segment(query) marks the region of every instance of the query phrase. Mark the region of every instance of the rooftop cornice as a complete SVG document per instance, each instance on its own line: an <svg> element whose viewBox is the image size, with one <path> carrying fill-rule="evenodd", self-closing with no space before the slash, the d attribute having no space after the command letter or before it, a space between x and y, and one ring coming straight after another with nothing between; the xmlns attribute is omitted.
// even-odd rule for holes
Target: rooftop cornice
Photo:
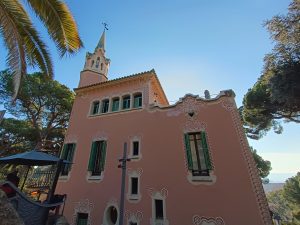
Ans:
<svg viewBox="0 0 300 225"><path fill-rule="evenodd" d="M216 97L208 99L200 97L198 96L200 95L195 95L188 93L189 94L185 94L185 96L181 98L179 98L179 100L173 104L168 106L164 106L162 107L158 105L153 105L152 108L156 108L163 109L173 108L182 103L186 100L184 99L190 98L190 97L195 99L198 101L210 103L211 102L215 102L219 100L219 99L223 97L227 97L234 98L235 96L235 94L233 90L229 89L230 90L226 90L220 91L220 92Z"/></svg>
<svg viewBox="0 0 300 225"><path fill-rule="evenodd" d="M95 88L113 85L122 82L134 80L144 77L149 77L155 76L159 83L159 81L156 74L154 69L152 69L152 70L134 74L127 76L125 76L111 80L105 81L106 82L101 82L86 86L77 88L74 88L75 93L76 92L84 90L90 90ZM160 86L160 83L159 84Z"/></svg>

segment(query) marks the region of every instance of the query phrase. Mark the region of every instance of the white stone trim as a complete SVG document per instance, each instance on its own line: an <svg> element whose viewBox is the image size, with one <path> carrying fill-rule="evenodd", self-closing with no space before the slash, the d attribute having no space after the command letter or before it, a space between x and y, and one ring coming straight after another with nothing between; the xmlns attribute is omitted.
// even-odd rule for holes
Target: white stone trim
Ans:
<svg viewBox="0 0 300 225"><path fill-rule="evenodd" d="M187 179L191 184L196 185L204 184L205 185L213 185L216 181L216 176L215 176L213 171L211 169L209 172L209 176L194 176L193 177L192 172L188 171L187 178Z"/></svg>
<svg viewBox="0 0 300 225"><path fill-rule="evenodd" d="M107 212L108 214L108 209L111 207L115 207L117 211L117 216L118 214L117 220L115 224L119 224L120 211L119 208L118 203L116 199L112 198L107 204L105 209L103 213L103 218L102 225L115 225L111 223L107 217L108 217Z"/></svg>
<svg viewBox="0 0 300 225"><path fill-rule="evenodd" d="M74 213L73 213L71 225L76 225L77 215L79 213L87 213L88 215L88 220L87 225L91 225L92 224L91 219L91 212L94 206L94 204L93 203L88 200L90 199L86 199L78 202L75 202Z"/></svg>
<svg viewBox="0 0 300 225"><path fill-rule="evenodd" d="M128 192L126 196L128 201L132 203L138 203L141 199L142 195L141 194L141 175L143 172L144 171L140 168L136 170L133 170L129 168L127 174L128 172ZM131 178L137 178L138 180L138 192L137 194L133 194L131 193L132 185Z"/></svg>
<svg viewBox="0 0 300 225"><path fill-rule="evenodd" d="M225 223L222 217L218 217L214 218L210 217L202 217L204 216L200 217L199 215L194 215L193 218L193 224L196 225L225 225Z"/></svg>
<svg viewBox="0 0 300 225"><path fill-rule="evenodd" d="M125 216L127 221L127 225L130 225L130 222L137 223L137 225L141 225L141 222L143 217L143 213L141 211L131 212L127 212L129 211L125 212Z"/></svg>
<svg viewBox="0 0 300 225"><path fill-rule="evenodd" d="M166 201L166 199L168 195L168 190L165 188L164 188L159 191L155 191L154 189L150 188L148 191L151 197L152 201L152 216L150 219L150 225L169 225L169 222L167 218ZM155 216L155 200L162 200L163 202L163 219L156 219Z"/></svg>
<svg viewBox="0 0 300 225"><path fill-rule="evenodd" d="M132 160L130 161L139 161L142 157L141 151L142 147L141 136L134 136L130 138L130 146L129 153L128 157ZM133 142L139 142L139 154L137 155L133 155Z"/></svg>

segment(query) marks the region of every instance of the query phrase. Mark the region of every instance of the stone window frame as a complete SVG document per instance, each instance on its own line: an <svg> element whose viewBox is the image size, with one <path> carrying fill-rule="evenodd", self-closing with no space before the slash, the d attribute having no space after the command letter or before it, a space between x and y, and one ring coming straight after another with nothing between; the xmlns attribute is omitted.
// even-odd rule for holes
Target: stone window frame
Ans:
<svg viewBox="0 0 300 225"><path fill-rule="evenodd" d="M166 195L162 195L162 193L157 191L158 192L154 192L151 196L152 208L152 216L150 220L150 224L153 225L159 224L162 225L169 225L169 222L167 218L166 203ZM156 219L156 215L155 200L162 200L163 202L163 219Z"/></svg>
<svg viewBox="0 0 300 225"><path fill-rule="evenodd" d="M100 109L101 101L99 99L95 99L91 102L90 111L89 115L92 116L99 115L100 113ZM98 103L98 107L97 112L94 113L94 108L96 103Z"/></svg>
<svg viewBox="0 0 300 225"><path fill-rule="evenodd" d="M142 156L141 149L142 151L142 146L141 137L137 136L133 136L135 137L131 138L130 143L129 158L133 161L137 161L141 160ZM133 155L134 142L138 142L139 144L139 154L137 155Z"/></svg>
<svg viewBox="0 0 300 225"><path fill-rule="evenodd" d="M110 207L112 207L116 208L118 217L117 216L117 220L115 224L119 224L120 214L120 210L118 204L115 202L111 202L107 203L107 204L104 210L103 217L103 223L101 224L105 225L103 224L108 225L115 225L113 224L109 221L107 217L108 217L107 214Z"/></svg>
<svg viewBox="0 0 300 225"><path fill-rule="evenodd" d="M144 107L143 106L143 93L141 92L134 92L132 95L132 108L137 109ZM140 105L136 107L135 106L135 100L136 96L140 96L141 101L141 105Z"/></svg>
<svg viewBox="0 0 300 225"><path fill-rule="evenodd" d="M141 179L142 171L141 169L135 170L128 169L128 191L126 196L128 201L132 203L138 203L141 199L142 198L141 191ZM131 193L132 187L132 178L137 178L138 180L138 187L137 194L133 194Z"/></svg>

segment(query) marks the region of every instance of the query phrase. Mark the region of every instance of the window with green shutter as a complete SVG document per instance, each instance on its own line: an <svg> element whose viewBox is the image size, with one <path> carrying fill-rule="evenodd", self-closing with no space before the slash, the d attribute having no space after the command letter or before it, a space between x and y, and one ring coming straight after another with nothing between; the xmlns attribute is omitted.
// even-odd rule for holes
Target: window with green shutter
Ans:
<svg viewBox="0 0 300 225"><path fill-rule="evenodd" d="M107 145L106 141L102 140L100 141L96 141L92 143L91 151L88 166L88 171L90 171L92 176L100 176L102 171L104 171L105 162L106 154L106 145Z"/></svg>
<svg viewBox="0 0 300 225"><path fill-rule="evenodd" d="M140 93L136 93L138 94L134 94L134 103L133 107L135 108L139 108L142 107L142 94Z"/></svg>
<svg viewBox="0 0 300 225"><path fill-rule="evenodd" d="M212 167L209 152L206 136L205 131L200 131L202 132L188 133L184 135L184 136L186 152L186 156L187 160L188 168L192 173L195 176L209 176L209 170L212 170Z"/></svg>
<svg viewBox="0 0 300 225"><path fill-rule="evenodd" d="M69 144L65 144L61 153L61 159L63 159L68 161L72 163L73 161L74 155L76 144L74 143L67 143ZM63 176L67 176L71 169L72 164L63 164L61 174Z"/></svg>

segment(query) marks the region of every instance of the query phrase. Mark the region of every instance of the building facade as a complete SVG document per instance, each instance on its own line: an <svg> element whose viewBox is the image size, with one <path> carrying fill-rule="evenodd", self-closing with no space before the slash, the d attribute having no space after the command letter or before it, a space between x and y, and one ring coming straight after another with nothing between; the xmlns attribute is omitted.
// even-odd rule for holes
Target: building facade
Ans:
<svg viewBox="0 0 300 225"><path fill-rule="evenodd" d="M108 80L107 76L110 60L105 57L105 33L104 31L94 53L87 53L85 66L81 73L79 86L75 89L76 95L61 157L73 161L72 166L68 165L64 167L58 183L57 192L69 194L65 209L65 214L69 222L74 225L110 225L119 224L120 212L121 171L118 160L122 157L124 143L127 143L129 160L127 164L125 190L124 224L129 225L259 225L272 224L265 196L243 129L234 98L234 94L232 90L221 91L217 97L211 99L206 92L206 98L201 98L195 95L187 94L176 103L170 105L154 70L112 80Z"/></svg>

